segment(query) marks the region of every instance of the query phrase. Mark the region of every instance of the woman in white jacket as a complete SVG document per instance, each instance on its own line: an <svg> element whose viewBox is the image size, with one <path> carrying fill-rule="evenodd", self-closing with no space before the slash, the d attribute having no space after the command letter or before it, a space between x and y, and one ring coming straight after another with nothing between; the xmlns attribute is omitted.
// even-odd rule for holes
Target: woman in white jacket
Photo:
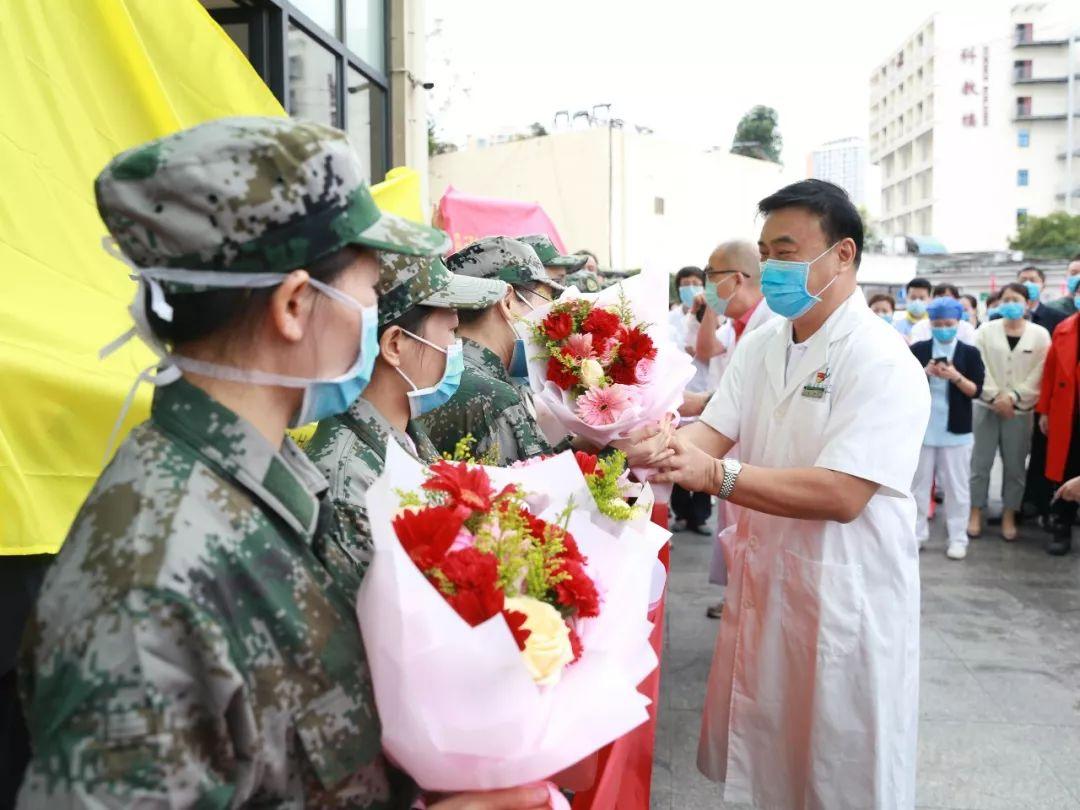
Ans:
<svg viewBox="0 0 1080 810"><path fill-rule="evenodd" d="M1050 345L1050 336L1046 329L1024 319L1028 291L1021 284L1013 283L1003 288L1000 303L1001 318L987 322L976 331L975 344L981 353L985 369L985 378L981 398L975 402L974 421L974 444L971 473L971 511L967 533L975 538L981 534L983 513L987 503L990 473L995 457L1000 450L1003 466L1003 498L1002 533L1005 540L1012 541L1016 536L1016 514L1022 503L1025 481L1025 465L1031 437L1033 409L1039 395L1044 362Z"/></svg>

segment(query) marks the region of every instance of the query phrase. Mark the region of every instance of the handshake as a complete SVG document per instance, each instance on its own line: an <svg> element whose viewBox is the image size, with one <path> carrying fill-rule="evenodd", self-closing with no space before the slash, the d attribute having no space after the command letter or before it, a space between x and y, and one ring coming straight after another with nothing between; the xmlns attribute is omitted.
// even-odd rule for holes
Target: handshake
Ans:
<svg viewBox="0 0 1080 810"><path fill-rule="evenodd" d="M717 493L723 480L723 470L719 460L696 445L692 430L676 431L672 416L667 416L663 420L634 430L625 438L612 442L612 446L626 454L628 466L638 470L647 469L649 482L676 484L690 491Z"/></svg>

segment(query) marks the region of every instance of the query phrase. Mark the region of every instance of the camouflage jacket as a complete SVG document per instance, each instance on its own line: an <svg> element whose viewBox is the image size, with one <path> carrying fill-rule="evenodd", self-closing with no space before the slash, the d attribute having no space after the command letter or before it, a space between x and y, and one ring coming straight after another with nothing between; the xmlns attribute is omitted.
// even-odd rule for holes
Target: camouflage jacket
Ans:
<svg viewBox="0 0 1080 810"><path fill-rule="evenodd" d="M313 437L304 450L330 483L329 499L338 517L335 525L342 531L341 545L350 555L348 572L355 576L354 589L358 588L363 574L370 563L373 549L365 499L368 488L383 471L387 444L391 437L402 447L419 460L428 464L438 460L438 454L424 430L416 422L410 422L406 434L392 427L372 404L361 396L345 414L321 421Z"/></svg>
<svg viewBox="0 0 1080 810"><path fill-rule="evenodd" d="M407 786L396 786L380 752L380 729L351 593L328 560L335 533L323 529L334 514L319 500L327 483L288 438L278 452L251 425L182 379L157 391L150 420L133 430L90 493L46 579L22 649L21 684L34 755L19 797L19 808L408 807L414 794Z"/></svg>
<svg viewBox="0 0 1080 810"><path fill-rule="evenodd" d="M489 349L467 338L463 342L465 369L457 392L448 402L420 419L436 448L443 453L452 453L458 441L470 435L476 442L472 453L477 458L487 455L494 447L499 465L503 466L538 455L559 452L569 446L564 442L555 448L548 442L536 420L536 413L530 393L514 384L501 360Z"/></svg>

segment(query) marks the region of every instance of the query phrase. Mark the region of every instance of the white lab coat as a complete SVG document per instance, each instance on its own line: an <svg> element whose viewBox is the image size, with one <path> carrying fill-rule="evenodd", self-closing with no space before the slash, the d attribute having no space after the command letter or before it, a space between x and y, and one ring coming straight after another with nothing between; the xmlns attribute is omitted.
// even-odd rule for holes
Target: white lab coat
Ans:
<svg viewBox="0 0 1080 810"><path fill-rule="evenodd" d="M726 782L726 799L770 810L876 810L914 807L919 665L919 575L914 502L909 492L931 406L924 374L914 357L856 291L806 343L806 350L785 383L785 367L792 327L784 319L769 323L739 342L721 386L701 420L738 443L744 463L779 468L818 466L874 481L881 486L860 515L849 524L781 518L737 507L722 541L731 575L707 690L698 765L708 778Z"/></svg>

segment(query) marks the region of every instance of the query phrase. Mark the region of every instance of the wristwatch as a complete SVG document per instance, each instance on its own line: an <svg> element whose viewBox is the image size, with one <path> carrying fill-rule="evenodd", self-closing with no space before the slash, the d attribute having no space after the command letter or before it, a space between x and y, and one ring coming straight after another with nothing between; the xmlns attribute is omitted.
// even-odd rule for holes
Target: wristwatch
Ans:
<svg viewBox="0 0 1080 810"><path fill-rule="evenodd" d="M730 458L724 458L721 462L723 473L722 481L717 496L720 500L727 500L735 489L737 479L742 469L742 465L738 460Z"/></svg>

